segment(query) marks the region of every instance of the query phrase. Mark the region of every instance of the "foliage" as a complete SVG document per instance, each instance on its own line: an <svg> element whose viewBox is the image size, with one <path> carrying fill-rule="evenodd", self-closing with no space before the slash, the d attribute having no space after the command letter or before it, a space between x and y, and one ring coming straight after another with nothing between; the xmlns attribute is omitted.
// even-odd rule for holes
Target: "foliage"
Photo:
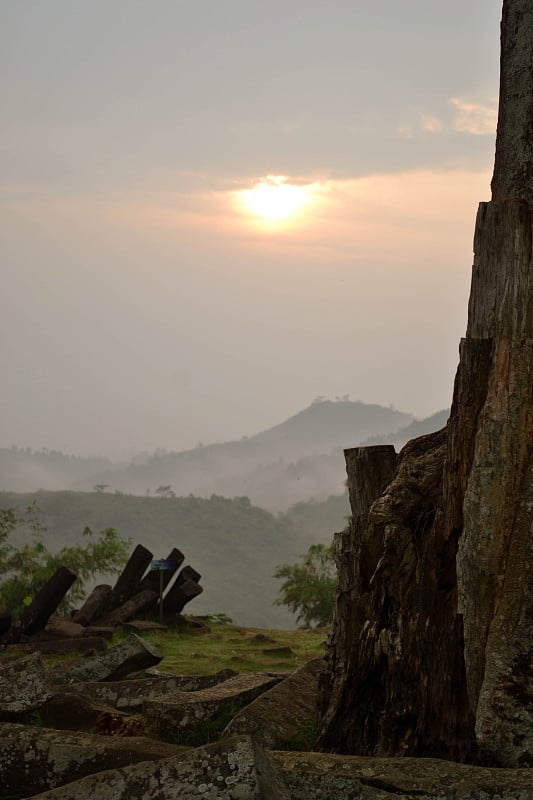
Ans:
<svg viewBox="0 0 533 800"><path fill-rule="evenodd" d="M130 542L122 539L114 528L105 528L95 535L88 526L83 531L84 543L63 547L54 555L48 550L43 541L44 527L40 524L37 505L33 503L24 510L22 517L15 508L0 508L0 605L9 609L13 616L17 617L60 566L66 566L77 574L77 580L69 591L69 601L74 604L79 603L85 596L84 585L99 574L112 574L119 570L127 559ZM22 525L32 530L32 540L17 547L8 540Z"/></svg>
<svg viewBox="0 0 533 800"><path fill-rule="evenodd" d="M108 489L104 492L46 492L28 493L0 492L0 507L24 507L36 500L40 510L39 519L47 529L45 544L54 553L73 541L73 532L81 532L86 524L94 531L110 526L131 537L134 544L141 543L157 557L164 559L173 547L177 547L185 554L186 562L201 573L204 593L190 603L187 610L194 614L222 610L238 623L263 628L295 628L296 618L287 607L274 605L281 582L272 577L279 564L296 562L312 543L329 543L333 531L342 530L349 507L347 495L331 498L323 503L301 503L285 514L274 514L256 506L247 498L226 498L214 495L208 498L192 496L162 499L157 496L118 495ZM32 541L32 531L22 525L16 532L16 544Z"/></svg>
<svg viewBox="0 0 533 800"><path fill-rule="evenodd" d="M310 627L314 623L320 626L328 625L332 620L334 608L336 582L333 543L328 546L321 544L312 545L305 555L301 557L301 563L280 565L276 570L275 577L279 579L285 579L280 590L281 597L275 601L277 605L286 605L292 612L297 614L297 622L303 621L304 627Z"/></svg>

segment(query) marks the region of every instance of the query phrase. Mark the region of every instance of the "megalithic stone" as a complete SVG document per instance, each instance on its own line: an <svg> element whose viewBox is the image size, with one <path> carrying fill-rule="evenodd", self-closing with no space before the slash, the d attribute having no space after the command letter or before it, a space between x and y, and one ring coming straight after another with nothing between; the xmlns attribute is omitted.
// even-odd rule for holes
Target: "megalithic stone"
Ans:
<svg viewBox="0 0 533 800"><path fill-rule="evenodd" d="M109 596L112 590L110 585L105 584L95 586L93 590L89 595L81 608L72 615L73 621L86 627L105 612L109 600Z"/></svg>
<svg viewBox="0 0 533 800"><path fill-rule="evenodd" d="M2 610L0 613L0 637L7 632L11 626L12 620L11 614L7 611Z"/></svg>
<svg viewBox="0 0 533 800"><path fill-rule="evenodd" d="M21 619L20 628L23 634L30 635L44 628L50 616L55 612L68 591L76 579L76 574L65 566L61 566L40 591L36 594L31 603L24 611Z"/></svg>
<svg viewBox="0 0 533 800"><path fill-rule="evenodd" d="M185 556L179 549L173 548L165 560L169 560L174 561L175 567L169 570L162 570L163 588L164 590L171 581L172 578L180 567L184 560ZM151 570L143 577L141 584L141 590L152 590L159 593L161 576L159 570Z"/></svg>
<svg viewBox="0 0 533 800"><path fill-rule="evenodd" d="M112 610L120 606L134 595L139 592L139 587L141 580L153 557L152 553L142 545L137 545L117 581L109 597L109 604L108 608Z"/></svg>
<svg viewBox="0 0 533 800"><path fill-rule="evenodd" d="M108 626L116 626L134 618L148 609L157 601L158 593L152 590L146 590L138 593L109 614L102 620L102 624Z"/></svg>
<svg viewBox="0 0 533 800"><path fill-rule="evenodd" d="M179 583L176 581L163 599L163 615L170 615L179 614L188 602L203 592L203 588L194 580L186 580Z"/></svg>
<svg viewBox="0 0 533 800"><path fill-rule="evenodd" d="M181 570L176 579L175 585L179 585L184 583L190 580L198 583L201 578L201 574L196 571L193 567L187 565Z"/></svg>
<svg viewBox="0 0 533 800"><path fill-rule="evenodd" d="M140 671L159 664L163 657L156 648L134 633L120 643L110 648L104 653L78 666L73 667L66 673L55 680L60 683L71 683L91 681L109 681L118 680L134 672Z"/></svg>

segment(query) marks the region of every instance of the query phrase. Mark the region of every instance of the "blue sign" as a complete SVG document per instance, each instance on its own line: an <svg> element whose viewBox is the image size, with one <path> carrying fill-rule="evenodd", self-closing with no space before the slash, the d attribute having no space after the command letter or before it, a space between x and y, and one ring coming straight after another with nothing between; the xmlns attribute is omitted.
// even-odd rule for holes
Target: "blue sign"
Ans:
<svg viewBox="0 0 533 800"><path fill-rule="evenodd" d="M171 570L175 568L175 561L171 559L167 560L153 560L151 563L151 570Z"/></svg>

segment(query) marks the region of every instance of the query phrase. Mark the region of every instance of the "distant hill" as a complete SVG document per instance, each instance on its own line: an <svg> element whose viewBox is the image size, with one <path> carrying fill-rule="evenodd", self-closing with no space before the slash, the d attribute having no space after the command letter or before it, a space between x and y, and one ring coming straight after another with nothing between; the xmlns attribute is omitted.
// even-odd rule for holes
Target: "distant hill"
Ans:
<svg viewBox="0 0 533 800"><path fill-rule="evenodd" d="M438 431L446 425L450 414L450 409L445 409L434 414L429 417L422 420L414 420L408 425L393 433L386 435L375 435L369 438L363 443L364 445L381 444L393 444L398 451L407 441L432 432Z"/></svg>
<svg viewBox="0 0 533 800"><path fill-rule="evenodd" d="M348 506L347 495L331 498L324 504L299 504L286 515L275 515L251 505L247 498L151 498L114 494L63 492L41 492L26 494L0 492L0 507L18 507L22 510L35 500L40 510L40 520L47 530L44 536L47 547L53 552L79 541L86 525L96 532L105 527L114 527L125 537L131 537L133 544L143 543L158 558L165 557L175 545L186 555L186 562L201 573L204 592L187 607L191 613L225 612L238 624L269 628L295 628L295 617L285 609L273 605L279 590L279 583L272 576L280 563L292 563L314 543L331 541L334 531L344 528ZM31 532L27 530L17 534L18 544L31 538Z"/></svg>
<svg viewBox="0 0 533 800"><path fill-rule="evenodd" d="M102 472L70 485L74 489L87 490L97 483L110 485L113 490L146 495L163 486L170 486L173 492L181 496L191 493L201 496L216 494L224 496L246 495L256 504L278 511L286 509L290 504L311 498L324 499L330 494L343 492L343 469L342 448L356 445L370 436L394 432L412 421L411 416L390 408L345 400L335 401L324 400L313 404L279 425L253 436L232 442L202 446L193 450L177 453L158 453L143 463L132 463L122 470Z"/></svg>
<svg viewBox="0 0 533 800"><path fill-rule="evenodd" d="M119 492L144 496L156 496L159 489L175 495L207 497L214 494L226 497L247 496L256 505L275 511L284 511L292 505L310 500L324 501L328 496L342 494L345 477L343 449L363 444L390 443L399 448L410 438L438 429L445 423L448 411L440 412L425 420L417 421L408 415L390 408L345 400L319 400L279 425L243 440L197 447L193 450L176 453L161 451L135 458L128 464L115 464L104 459L84 459L53 452L34 452L15 448L0 450L0 488L13 491L62 490L91 491L100 484L106 493Z"/></svg>

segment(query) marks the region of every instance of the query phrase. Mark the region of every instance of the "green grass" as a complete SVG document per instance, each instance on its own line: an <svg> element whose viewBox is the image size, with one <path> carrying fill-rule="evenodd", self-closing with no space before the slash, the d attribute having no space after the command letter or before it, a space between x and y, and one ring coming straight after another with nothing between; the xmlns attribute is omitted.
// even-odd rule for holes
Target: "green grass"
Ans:
<svg viewBox="0 0 533 800"><path fill-rule="evenodd" d="M162 633L158 632L147 633L143 637L160 650L164 658L157 669L178 674L210 674L229 667L239 673L259 671L293 671L314 658L320 657L324 654L325 633L300 630L263 630L231 625L227 623L208 621L210 633L200 635L176 630ZM270 652L279 648L284 648L280 653Z"/></svg>

